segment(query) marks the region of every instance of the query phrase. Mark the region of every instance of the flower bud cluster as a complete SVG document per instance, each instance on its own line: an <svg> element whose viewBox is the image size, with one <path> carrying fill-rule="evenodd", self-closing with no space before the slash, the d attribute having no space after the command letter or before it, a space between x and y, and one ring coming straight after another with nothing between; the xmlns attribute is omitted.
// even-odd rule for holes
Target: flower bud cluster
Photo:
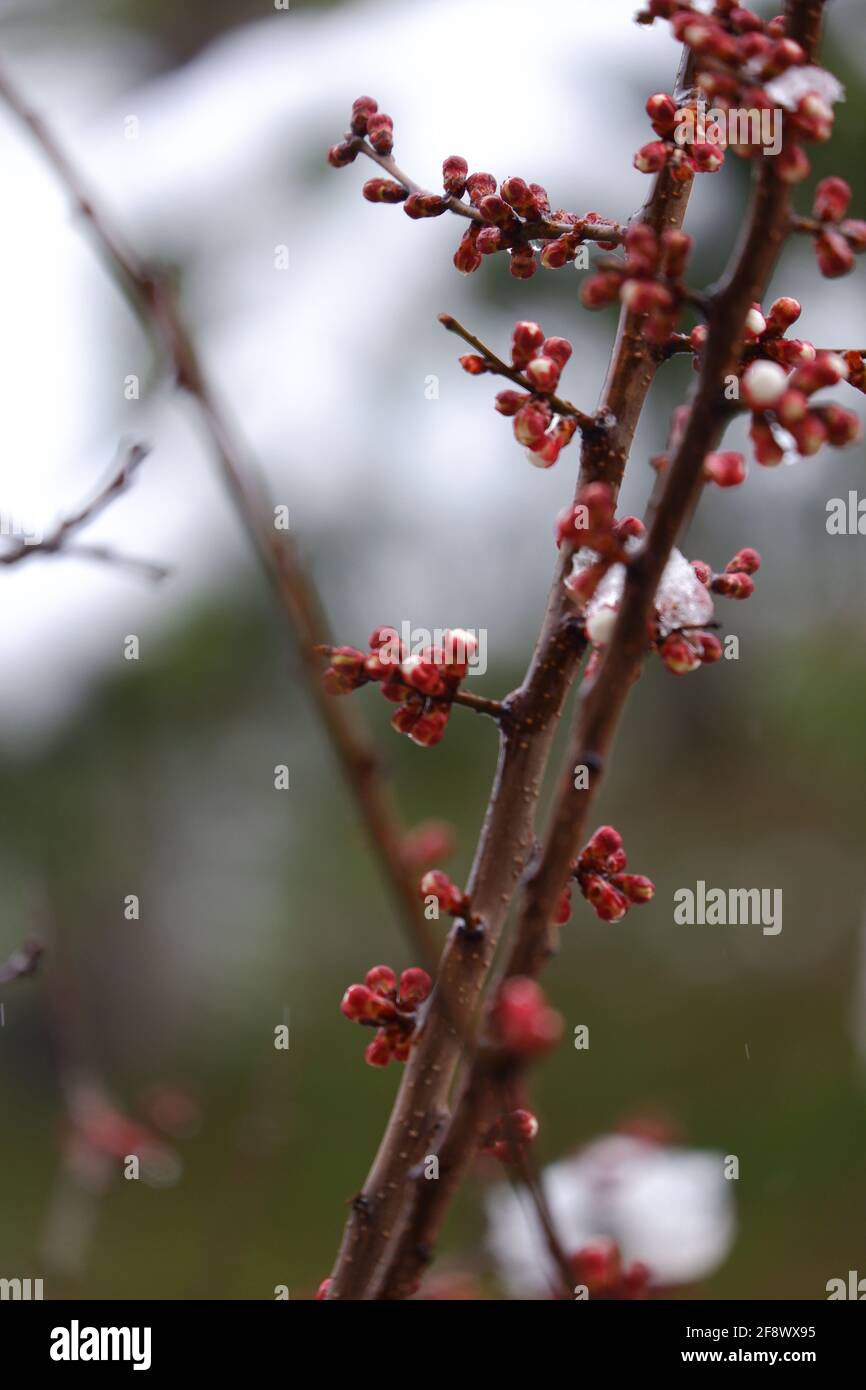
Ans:
<svg viewBox="0 0 866 1390"><path fill-rule="evenodd" d="M584 281L581 290L581 299L586 308L599 309L618 300L632 312L643 317L642 334L654 344L664 344L675 330L683 297L682 278L692 243L690 237L678 229L667 229L660 236L646 224L638 223L627 230L625 237L626 258L610 258L602 262L596 272Z"/></svg>
<svg viewBox="0 0 866 1390"><path fill-rule="evenodd" d="M383 964L368 970L364 984L352 984L346 991L341 1002L341 1011L347 1019L377 1029L376 1035L365 1051L365 1059L370 1065L384 1067L392 1060L404 1062L408 1059L418 1021L418 1009L431 993L432 981L423 969L411 968L403 971L398 984L395 972Z"/></svg>
<svg viewBox="0 0 866 1390"><path fill-rule="evenodd" d="M626 872L627 859L621 834L612 826L603 826L596 830L572 866L572 874L582 894L591 905L599 918L607 923L621 920L633 905L647 902L652 899L655 889L651 880L645 876ZM554 919L559 926L569 919L571 902L571 889L568 885L560 896Z"/></svg>
<svg viewBox="0 0 866 1390"><path fill-rule="evenodd" d="M651 0L639 18L648 23L657 18L669 19L675 38L692 50L695 66L695 87L719 110L784 111L782 149L767 154L779 179L792 183L800 182L810 173L810 163L803 144L828 141L835 123L832 102L838 95L838 86L822 69L809 66L805 49L787 34L785 16L780 15L766 21L745 6L723 0L710 15L695 8L690 0ZM636 166L652 172L683 152L672 139L677 110L672 99L661 94L649 100L648 111L659 139L638 152ZM723 142L719 132L714 132L705 154L701 144L689 146L688 159L706 160L714 168L713 151L720 156ZM765 154L762 143L733 144L733 152L749 159Z"/></svg>
<svg viewBox="0 0 866 1390"><path fill-rule="evenodd" d="M821 274L827 278L838 278L845 275L854 267L854 254L866 251L866 221L846 218L852 194L849 184L839 176L830 176L820 181L816 189L813 205L813 215L818 225L814 233L814 242L817 261Z"/></svg>
<svg viewBox="0 0 866 1390"><path fill-rule="evenodd" d="M572 354L572 344L562 337L546 337L537 322L521 321L513 329L511 357L512 365L525 383L526 393L513 389L502 390L496 397L495 408L501 414L512 419L515 439L526 448L528 459L538 468L549 468L556 462L562 449L570 442L577 428L576 417L557 414L553 400L562 371ZM497 373L497 366L481 355L473 353L460 357L461 366L472 376L487 372Z"/></svg>
<svg viewBox="0 0 866 1390"><path fill-rule="evenodd" d="M346 694L370 682L378 682L382 696L399 707L391 719L392 726L419 746L431 747L443 738L455 696L468 672L469 661L477 647L477 640L472 633L457 629L443 633L442 647L430 647L409 655L395 628L381 627L372 632L368 652L346 646L320 649L330 657L330 664L323 674L323 683L329 694Z"/></svg>

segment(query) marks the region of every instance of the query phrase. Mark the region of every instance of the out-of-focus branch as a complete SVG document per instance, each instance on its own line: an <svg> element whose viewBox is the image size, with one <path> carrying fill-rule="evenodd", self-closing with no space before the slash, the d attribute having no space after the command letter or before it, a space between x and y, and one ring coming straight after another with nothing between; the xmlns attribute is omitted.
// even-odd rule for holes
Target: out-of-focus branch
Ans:
<svg viewBox="0 0 866 1390"><path fill-rule="evenodd" d="M128 487L136 469L150 451L148 446L141 444L121 445L117 459L104 483L93 496L73 514L60 521L49 534L38 540L22 538L14 545L0 552L0 564L13 565L38 554L49 555L63 554L95 560L136 571L155 581L165 578L169 572L167 568L154 562L126 556L104 546L69 542L74 535L93 520L113 500Z"/></svg>
<svg viewBox="0 0 866 1390"><path fill-rule="evenodd" d="M143 321L153 327L174 370L177 384L194 399L217 456L224 480L299 649L308 688L354 796L362 821L408 931L427 968L435 968L437 947L429 933L416 893L413 875L403 856L404 829L393 797L365 731L353 710L328 698L322 690L315 645L329 640L317 593L303 565L293 538L274 527L274 511L264 479L252 464L227 415L208 382L193 339L180 310L172 284L138 255L91 193L82 176L47 123L31 107L0 66L0 98L31 133L93 233L97 243Z"/></svg>

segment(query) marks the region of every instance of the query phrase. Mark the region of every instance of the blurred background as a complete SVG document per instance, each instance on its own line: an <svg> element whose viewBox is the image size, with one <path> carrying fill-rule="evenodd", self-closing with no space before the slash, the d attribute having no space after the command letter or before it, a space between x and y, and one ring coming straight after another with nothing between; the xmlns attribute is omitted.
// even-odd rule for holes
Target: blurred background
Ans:
<svg viewBox="0 0 866 1390"><path fill-rule="evenodd" d="M340 993L372 963L413 964L191 406L179 396L37 150L0 110L4 203L0 263L0 511L6 523L46 528L103 478L121 436L153 445L135 483L87 535L171 567L160 586L84 560L35 558L0 573L0 959L34 935L47 947L38 976L0 988L0 1277L45 1277L47 1295L178 1298L308 1297L330 1269L349 1201L369 1167L399 1076L363 1065L363 1037L339 1016ZM582 312L573 267L516 282L499 256L466 280L450 264L461 230L450 217L417 224L360 196L369 168L329 169L324 151L342 135L353 97L370 92L394 118L398 163L434 189L444 155L544 184L556 205L626 219L650 188L630 159L649 137L645 96L671 87L678 55L665 26L633 26L634 0L580 6L552 0L537 21L511 0L313 3L228 0L184 7L157 0L7 0L0 4L1 59L81 163L139 250L175 272L207 366L290 517L341 640L361 645L376 624L487 629L489 670L469 687L499 697L521 680L553 567L552 518L573 492L575 447L548 473L531 469L492 405L494 385L466 377L435 315L449 310L501 350L519 317L575 342L564 393L588 411L598 398L615 318ZM690 1294L745 1298L824 1297L826 1280L864 1267L866 984L864 537L826 534L826 502L863 486L863 445L774 470L753 469L745 487L705 499L687 548L719 569L745 543L765 558L753 601L718 613L740 640L740 658L679 681L651 662L631 701L597 815L621 828L635 868L656 880L655 902L606 927L579 901L545 985L568 1027L589 1026L589 1051L563 1046L532 1077L542 1164L641 1117L687 1147L739 1156L734 1240ZM420 750L388 730L389 708L372 689L358 695L411 823L438 816L454 825L453 878L466 875L495 764L494 728L458 710L437 750ZM862 4L831 4L825 60L847 86L831 150L812 148L815 179L833 171L860 185L851 215L861 217L866 68ZM797 333L823 347L863 346L864 280L822 281L806 241L788 247L771 287L805 304ZM688 217L697 283L719 274L743 216L747 168L731 157L721 175L699 179ZM710 885L783 889L784 928L674 926L673 892L702 878ZM689 385L689 365L674 360L659 377L634 450L622 505L642 510L672 409ZM484 1247L483 1189L497 1173L479 1167L447 1225L444 1266L470 1270L490 1296L503 1292ZM146 1182L123 1181L121 1159L142 1136L147 1130ZM290 791L274 790L274 765L290 767ZM291 1047L275 1051L274 1028L287 1023ZM139 661L123 659L127 636L140 638Z"/></svg>

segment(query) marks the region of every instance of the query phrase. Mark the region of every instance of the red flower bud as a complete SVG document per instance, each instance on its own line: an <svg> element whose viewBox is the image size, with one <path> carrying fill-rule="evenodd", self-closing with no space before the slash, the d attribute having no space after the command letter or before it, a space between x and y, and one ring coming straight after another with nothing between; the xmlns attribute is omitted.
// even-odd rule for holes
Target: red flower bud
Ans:
<svg viewBox="0 0 866 1390"><path fill-rule="evenodd" d="M403 971L400 977L399 994L401 1006L408 1009L414 1009L428 998L432 988L432 979L422 968L410 968Z"/></svg>
<svg viewBox="0 0 866 1390"><path fill-rule="evenodd" d="M537 391L547 394L554 391L558 384L561 372L561 367L553 358L545 355L541 355L532 359L525 368L525 373Z"/></svg>
<svg viewBox="0 0 866 1390"><path fill-rule="evenodd" d="M854 265L854 254L846 238L838 231L826 228L816 237L815 247L818 266L821 274L827 278L838 278L850 272Z"/></svg>
<svg viewBox="0 0 866 1390"><path fill-rule="evenodd" d="M396 976L393 970L384 964L369 969L365 978L367 988L375 994L391 998L396 997Z"/></svg>
<svg viewBox="0 0 866 1390"><path fill-rule="evenodd" d="M358 151L351 145L341 142L331 147L328 152L327 158L329 163L332 167L339 168L344 167L354 161L357 156Z"/></svg>
<svg viewBox="0 0 866 1390"><path fill-rule="evenodd" d="M617 922L625 916L629 906L629 900L621 891L599 875L589 874L583 878L581 885L584 895L594 909L600 919L607 922Z"/></svg>
<svg viewBox="0 0 866 1390"><path fill-rule="evenodd" d="M749 574L742 572L734 572L714 576L710 587L713 592L722 596L740 600L750 597L754 590L754 582Z"/></svg>
<svg viewBox="0 0 866 1390"><path fill-rule="evenodd" d="M559 337L546 338L542 346L542 353L555 361L561 370L571 357L573 350L572 344L566 339Z"/></svg>
<svg viewBox="0 0 866 1390"><path fill-rule="evenodd" d="M332 1281L330 1278L322 1280L314 1297L314 1301L326 1300Z"/></svg>
<svg viewBox="0 0 866 1390"><path fill-rule="evenodd" d="M419 893L422 898L433 897L437 899L440 909L450 915L459 915L464 905L464 894L443 870L433 869L425 873L420 882Z"/></svg>
<svg viewBox="0 0 866 1390"><path fill-rule="evenodd" d="M710 566L701 560L692 560L691 565L701 583L708 587L712 577L712 571Z"/></svg>
<svg viewBox="0 0 866 1390"><path fill-rule="evenodd" d="M550 408L543 403L530 398L530 402L519 410L514 417L514 432L518 442L529 448L542 440L550 422Z"/></svg>
<svg viewBox="0 0 866 1390"><path fill-rule="evenodd" d="M407 190L400 184L392 180L381 178L374 178L364 183L362 193L365 199L372 202L381 202L393 204L405 201L408 196Z"/></svg>
<svg viewBox="0 0 866 1390"><path fill-rule="evenodd" d="M754 449L756 461L763 466L776 466L781 463L784 457L784 450L778 442L769 423L760 416L753 416L750 428L750 435Z"/></svg>
<svg viewBox="0 0 866 1390"><path fill-rule="evenodd" d="M464 234L452 260L456 269L463 274L471 274L480 267L482 257L477 247L478 228L474 225Z"/></svg>
<svg viewBox="0 0 866 1390"><path fill-rule="evenodd" d="M531 278L535 274L537 267L534 250L530 244L517 246L511 251L509 261L509 269L512 276L523 279Z"/></svg>
<svg viewBox="0 0 866 1390"><path fill-rule="evenodd" d="M691 637L692 642L697 648L702 664L712 664L721 659L723 652L722 643L715 634L707 632L692 632Z"/></svg>
<svg viewBox="0 0 866 1390"><path fill-rule="evenodd" d="M367 136L372 146L378 153L386 156L391 154L393 147L393 122L391 117L383 113L376 112L367 116Z"/></svg>
<svg viewBox="0 0 866 1390"><path fill-rule="evenodd" d="M531 189L521 178L510 177L501 184L500 191L501 196L510 207L522 217L529 219L534 218L538 215L538 205Z"/></svg>
<svg viewBox="0 0 866 1390"><path fill-rule="evenodd" d="M658 135L663 137L672 135L674 128L677 105L672 96L665 93L659 93L649 97L646 103L646 110L654 130Z"/></svg>
<svg viewBox="0 0 866 1390"><path fill-rule="evenodd" d="M661 267L664 274L674 279L680 278L685 270L686 263L692 247L692 238L680 230L674 229L669 229L662 233L660 240L661 246Z"/></svg>
<svg viewBox="0 0 866 1390"><path fill-rule="evenodd" d="M571 239L566 236L545 243L540 253L540 261L542 266L549 269L558 269L574 260L576 255L576 250Z"/></svg>
<svg viewBox="0 0 866 1390"><path fill-rule="evenodd" d="M465 186L473 205L478 207L482 199L486 196L494 193L496 189L496 180L490 173L475 173L467 176Z"/></svg>
<svg viewBox="0 0 866 1390"><path fill-rule="evenodd" d="M468 172L468 163L460 156L452 155L443 162L443 185L446 193L457 198L462 197L466 187L466 179Z"/></svg>
<svg viewBox="0 0 866 1390"><path fill-rule="evenodd" d="M659 648L659 654L665 667L672 673L676 675L687 674L697 669L701 664L701 657L699 652L686 637L678 633L672 633L664 641Z"/></svg>
<svg viewBox="0 0 866 1390"><path fill-rule="evenodd" d="M741 454L729 451L709 453L704 462L703 472L706 479L713 482L720 487L726 488L740 485L746 478L746 467L745 460Z"/></svg>
<svg viewBox="0 0 866 1390"><path fill-rule="evenodd" d="M800 316L802 311L800 303L795 299L788 297L780 297L771 305L767 319L767 332L772 335L784 333Z"/></svg>
<svg viewBox="0 0 866 1390"><path fill-rule="evenodd" d="M516 390L508 389L498 393L495 399L495 408L501 414L507 417L514 416L523 405L527 403L528 398L526 394Z"/></svg>
<svg viewBox="0 0 866 1390"><path fill-rule="evenodd" d="M416 826L406 835L403 843L402 856L410 868L421 868L452 855L455 846L454 833L449 823L439 820L431 819Z"/></svg>
<svg viewBox="0 0 866 1390"><path fill-rule="evenodd" d="M756 573L761 567L761 556L754 548L746 547L738 551L725 567L725 573L743 572L750 575Z"/></svg>
<svg viewBox="0 0 866 1390"><path fill-rule="evenodd" d="M409 737L417 745L423 747L433 747L443 738L450 714L450 705L444 705L433 710L425 711L409 731Z"/></svg>
<svg viewBox="0 0 866 1390"><path fill-rule="evenodd" d="M666 166L669 154L669 147L663 141L654 141L646 144L639 149L633 157L633 166L642 173L656 173Z"/></svg>
<svg viewBox="0 0 866 1390"><path fill-rule="evenodd" d="M532 357L542 346L545 340L543 331L539 324L529 321L520 321L514 325L512 337L512 363L519 370L525 367Z"/></svg>
<svg viewBox="0 0 866 1390"><path fill-rule="evenodd" d="M650 901L654 897L655 886L647 876L625 873L621 873L614 876L613 883L632 903L642 903Z"/></svg>
<svg viewBox="0 0 866 1390"><path fill-rule="evenodd" d="M529 1057L547 1049L558 1041L562 1030L562 1021L559 1015L549 1007L545 995L535 981L524 977L506 979L501 987L492 1015L492 1023L496 1034L504 1048L518 1056Z"/></svg>
<svg viewBox="0 0 866 1390"><path fill-rule="evenodd" d="M488 365L485 359L479 355L475 354L464 354L458 359L461 365L466 372L471 375L479 375L488 371Z"/></svg>
<svg viewBox="0 0 866 1390"><path fill-rule="evenodd" d="M833 447L844 447L860 439L862 429L859 417L854 413L834 404L828 404L816 407L815 413L823 423L827 431L827 440Z"/></svg>
<svg viewBox="0 0 866 1390"><path fill-rule="evenodd" d="M448 201L445 196L430 193L415 192L408 195L403 205L405 214L414 220L442 215L448 209Z"/></svg>
<svg viewBox="0 0 866 1390"><path fill-rule="evenodd" d="M378 111L378 106L376 100L368 96L361 96L354 101L352 106L351 127L353 133L358 136L363 136L367 133L368 119Z"/></svg>
<svg viewBox="0 0 866 1390"><path fill-rule="evenodd" d="M816 218L824 222L838 222L845 216L852 197L850 185L839 176L830 176L821 180L816 188L813 206L813 213Z"/></svg>

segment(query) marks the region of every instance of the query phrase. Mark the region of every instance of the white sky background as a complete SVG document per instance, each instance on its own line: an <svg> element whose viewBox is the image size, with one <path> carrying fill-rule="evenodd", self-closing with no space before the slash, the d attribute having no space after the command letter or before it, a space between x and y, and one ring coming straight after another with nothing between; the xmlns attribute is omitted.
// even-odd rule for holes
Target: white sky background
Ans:
<svg viewBox="0 0 866 1390"><path fill-rule="evenodd" d="M650 137L642 96L671 86L678 52L664 25L634 27L635 0L548 0L539 18L513 0L441 0L435 4L364 3L332 11L275 13L220 40L182 70L145 82L152 55L135 35L97 27L70 51L26 45L21 29L0 30L0 46L11 71L52 122L132 239L147 250L182 255L190 267L183 293L209 367L303 538L339 519L371 532L367 567L337 599L361 626L340 636L360 641L377 621L499 626L505 641L523 602L538 610L552 561L551 518L571 493L576 450L546 474L530 468L492 404L495 383L466 379L455 362L461 346L435 324L435 313L448 308L503 348L514 319L533 316L578 344L563 389L588 410L594 406L606 352L580 353L605 328L577 308L578 275L563 269L562 303L542 314L533 286L509 280L509 303L499 314L480 304L450 262L463 226L451 217L411 224L399 208L368 205L359 193L371 165L316 172L344 128L353 96L369 91L395 119L397 161L425 185L437 188L442 157L454 152L501 177L515 173L547 185L554 204L625 217L644 200L650 181L630 168L633 151ZM126 374L149 375L150 349L32 142L0 111L4 206L0 263L0 513L37 527L74 508L106 471L121 436L145 438L154 448L133 489L85 535L173 566L173 577L159 588L82 561L36 559L0 573L0 738L9 744L47 732L120 657L123 636L134 631L148 644L210 586L244 564L245 544L200 437L194 410L167 387L136 404L123 401ZM827 286L804 259L802 336L860 344L863 316L862 277ZM761 504L763 490L787 501L819 485L806 469L754 476L749 497L724 498L729 514ZM725 174L700 180L687 225L694 234L711 227ZM397 575L403 612L380 611ZM274 246L289 246L290 270L274 270ZM141 122L138 141L125 139L124 122L132 114ZM440 377L439 401L423 396L428 374ZM327 558L316 559L331 600Z"/></svg>

